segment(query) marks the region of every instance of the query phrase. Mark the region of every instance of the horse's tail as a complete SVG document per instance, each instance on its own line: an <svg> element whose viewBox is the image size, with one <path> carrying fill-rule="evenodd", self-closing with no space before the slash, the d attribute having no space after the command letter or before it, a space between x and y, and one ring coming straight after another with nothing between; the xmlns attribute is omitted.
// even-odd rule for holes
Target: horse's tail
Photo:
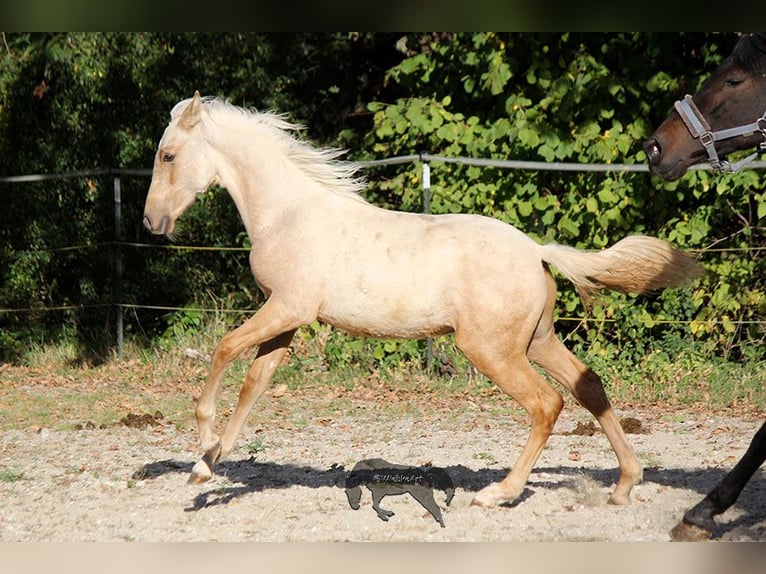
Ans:
<svg viewBox="0 0 766 574"><path fill-rule="evenodd" d="M653 237L637 235L626 237L604 251L584 251L557 244L542 245L542 260L553 265L573 283L585 302L596 292L603 289L608 289L629 293L647 293L660 289L678 287L704 274L704 270L692 256L676 248L667 242Z"/></svg>

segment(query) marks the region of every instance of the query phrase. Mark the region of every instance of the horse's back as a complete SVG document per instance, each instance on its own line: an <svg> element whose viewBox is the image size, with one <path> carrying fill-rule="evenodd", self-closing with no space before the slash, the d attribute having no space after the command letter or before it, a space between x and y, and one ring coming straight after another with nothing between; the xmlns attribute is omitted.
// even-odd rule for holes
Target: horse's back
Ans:
<svg viewBox="0 0 766 574"><path fill-rule="evenodd" d="M336 232L354 239L335 248L330 265L334 270L324 277L326 290L320 308L320 318L349 331L369 336L413 338L443 334L454 330L461 314L468 312L493 316L523 313L532 306L533 311L540 305L533 302L545 291L545 282L538 244L514 227L487 217L457 214L429 216L376 210L377 218L351 220Z"/></svg>

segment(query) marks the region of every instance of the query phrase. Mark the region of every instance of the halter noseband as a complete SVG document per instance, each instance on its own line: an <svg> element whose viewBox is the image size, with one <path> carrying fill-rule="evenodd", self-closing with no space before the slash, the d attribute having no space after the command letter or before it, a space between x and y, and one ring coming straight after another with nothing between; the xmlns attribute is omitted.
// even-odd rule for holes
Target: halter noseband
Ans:
<svg viewBox="0 0 766 574"><path fill-rule="evenodd" d="M692 96L686 94L684 99L675 102L674 106L693 138L698 139L707 152L712 169L733 174L752 161L761 153L766 152L766 112L754 122L737 127L716 131L712 131L708 123L693 101ZM744 136L759 132L764 140L758 146L757 151L733 165L726 161L719 159L714 142L739 136Z"/></svg>

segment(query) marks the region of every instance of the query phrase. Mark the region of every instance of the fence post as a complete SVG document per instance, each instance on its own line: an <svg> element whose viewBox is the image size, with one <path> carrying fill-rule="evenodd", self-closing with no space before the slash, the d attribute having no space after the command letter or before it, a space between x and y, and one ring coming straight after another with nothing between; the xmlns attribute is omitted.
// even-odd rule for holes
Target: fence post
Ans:
<svg viewBox="0 0 766 574"><path fill-rule="evenodd" d="M422 160L422 155L421 153L422 167L422 187L423 209L423 213L430 214L430 164L426 161ZM433 342L431 338L426 339L426 370L432 370L434 362L433 351Z"/></svg>
<svg viewBox="0 0 766 574"><path fill-rule="evenodd" d="M114 175L114 266L113 293L116 316L116 336L118 360L122 360L123 356L123 318L122 295L123 264L122 257L122 228L121 197L121 181L119 175Z"/></svg>

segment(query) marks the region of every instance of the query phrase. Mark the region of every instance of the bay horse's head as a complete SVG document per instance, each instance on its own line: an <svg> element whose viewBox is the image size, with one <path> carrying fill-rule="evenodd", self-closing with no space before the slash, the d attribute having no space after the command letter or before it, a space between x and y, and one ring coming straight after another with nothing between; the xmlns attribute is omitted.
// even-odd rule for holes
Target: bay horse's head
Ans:
<svg viewBox="0 0 766 574"><path fill-rule="evenodd" d="M198 91L194 97L180 102L171 110L171 120L160 141L155 157L151 182L146 200L143 221L145 227L154 234L170 234L173 230L177 219L194 201L198 193L204 192L218 180L212 154L202 132L203 101Z"/></svg>
<svg viewBox="0 0 766 574"><path fill-rule="evenodd" d="M766 34L745 34L738 41L732 53L714 72L693 97L688 96L675 104L675 110L659 127L644 145L651 172L668 180L675 180L682 176L690 166L707 161L717 170L732 171L731 166L722 159L733 151L766 145Z"/></svg>

